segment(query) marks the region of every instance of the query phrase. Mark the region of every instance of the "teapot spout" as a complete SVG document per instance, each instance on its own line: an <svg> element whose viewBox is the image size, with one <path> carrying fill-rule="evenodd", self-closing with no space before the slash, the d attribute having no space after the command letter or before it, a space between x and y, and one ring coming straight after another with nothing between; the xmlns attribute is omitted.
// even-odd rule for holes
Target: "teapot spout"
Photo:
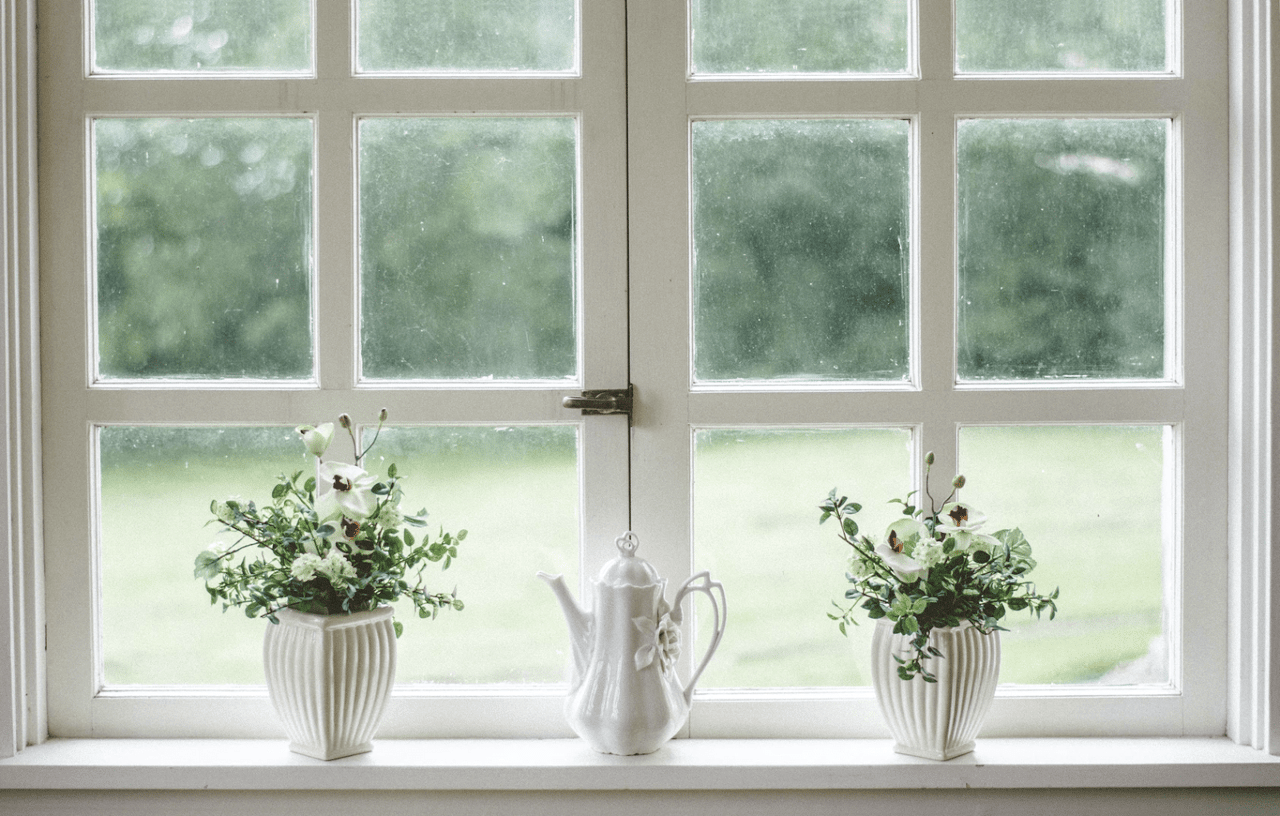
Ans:
<svg viewBox="0 0 1280 816"><path fill-rule="evenodd" d="M591 626L592 616L580 608L570 593L561 575L553 575L540 571L536 575L546 582L556 596L565 617L569 630L572 655L577 676L581 677L585 671L590 651Z"/></svg>

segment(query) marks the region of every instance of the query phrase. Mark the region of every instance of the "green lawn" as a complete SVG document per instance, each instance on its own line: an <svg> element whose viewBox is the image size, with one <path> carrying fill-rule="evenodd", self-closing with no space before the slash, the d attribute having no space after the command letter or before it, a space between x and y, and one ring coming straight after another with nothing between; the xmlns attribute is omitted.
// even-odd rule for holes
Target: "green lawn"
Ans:
<svg viewBox="0 0 1280 816"><path fill-rule="evenodd" d="M816 506L833 485L863 503L863 530L877 534L895 515L887 500L906 491L910 458L905 430L778 432L714 430L698 433L695 560L727 587L729 618L724 643L702 679L701 687L865 685L870 625L857 626L846 641L825 615L833 599L843 601L845 549L830 526L818 527ZM1040 587L1062 586L1061 615L1051 623L1020 614L1009 622L1001 680L1028 683L1094 683L1116 667L1142 657L1162 631L1161 432L1159 428L968 429L961 441L968 500L988 514L990 527L1021 526L1035 548ZM572 427L403 429L387 434L366 464L375 470L394 460L404 475L410 510L426 504L436 525L471 531L460 558L447 572L430 574L434 589L457 589L468 608L432 621L407 620L399 651L401 682L556 682L562 677L568 639L558 607L535 571L563 572L576 580L577 490ZM102 632L108 683L261 683L262 622L211 607L190 566L195 554L217 536L217 527L204 525L210 500L235 494L262 500L278 473L308 466L290 432L261 435L152 429L113 431L104 441L102 503Z"/></svg>

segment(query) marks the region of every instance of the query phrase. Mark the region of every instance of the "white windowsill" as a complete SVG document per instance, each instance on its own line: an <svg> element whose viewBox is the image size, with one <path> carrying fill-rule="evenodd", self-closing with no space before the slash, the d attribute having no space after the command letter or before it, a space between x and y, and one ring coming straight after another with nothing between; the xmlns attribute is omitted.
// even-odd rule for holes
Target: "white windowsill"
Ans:
<svg viewBox="0 0 1280 816"><path fill-rule="evenodd" d="M942 763L894 754L888 740L676 740L649 756L620 757L595 754L581 740L378 740L372 752L326 763L290 753L284 740L121 740L55 739L0 762L0 789L163 790L762 790L915 789L1280 787L1280 758L1220 738L1109 739L981 739L974 753Z"/></svg>

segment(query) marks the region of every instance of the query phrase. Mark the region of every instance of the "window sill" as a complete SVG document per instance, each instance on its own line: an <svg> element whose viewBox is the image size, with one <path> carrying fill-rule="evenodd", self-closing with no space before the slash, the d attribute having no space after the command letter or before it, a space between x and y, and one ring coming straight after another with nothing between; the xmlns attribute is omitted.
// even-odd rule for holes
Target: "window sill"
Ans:
<svg viewBox="0 0 1280 816"><path fill-rule="evenodd" d="M373 752L326 763L294 754L280 740L125 740L55 739L0 762L0 789L127 790L435 790L439 791L708 790L989 789L1280 787L1280 759L1221 738L1109 739L984 739L973 753L942 763L894 754L888 740L676 740L649 756L620 757L595 754L581 740L378 740Z"/></svg>

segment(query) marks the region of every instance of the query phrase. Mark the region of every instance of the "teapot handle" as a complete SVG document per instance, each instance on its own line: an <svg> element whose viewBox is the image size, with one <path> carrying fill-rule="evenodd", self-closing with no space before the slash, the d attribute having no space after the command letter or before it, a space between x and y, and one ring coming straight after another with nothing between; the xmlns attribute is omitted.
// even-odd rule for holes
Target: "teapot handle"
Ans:
<svg viewBox="0 0 1280 816"><path fill-rule="evenodd" d="M672 605L673 609L679 609L684 597L694 591L705 593L711 601L715 617L714 633L707 650L682 692L687 704L691 704L692 693L695 685L717 648L723 636L727 614L727 609L723 585L719 582L710 579L709 571L701 571L687 580L676 593Z"/></svg>

